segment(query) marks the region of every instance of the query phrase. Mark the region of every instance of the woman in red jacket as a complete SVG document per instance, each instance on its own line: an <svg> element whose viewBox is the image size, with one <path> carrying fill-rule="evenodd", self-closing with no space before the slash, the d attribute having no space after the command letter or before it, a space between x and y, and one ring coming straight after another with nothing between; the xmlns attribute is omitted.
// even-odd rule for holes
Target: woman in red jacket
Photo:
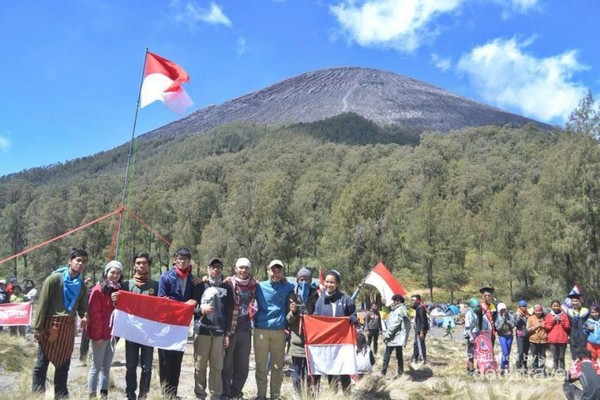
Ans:
<svg viewBox="0 0 600 400"><path fill-rule="evenodd" d="M567 345L569 342L570 323L567 315L561 308L561 303L557 300L553 300L551 303L551 311L545 316L544 326L548 334L548 342L553 359L553 368L555 373L558 371L564 373L565 369L565 353Z"/></svg>
<svg viewBox="0 0 600 400"><path fill-rule="evenodd" d="M100 381L100 392L103 399L108 398L108 389L110 368L114 353L114 345L111 340L110 318L114 307L111 297L112 293L120 289L122 281L123 266L117 261L111 261L106 266L100 282L93 287L89 298L88 313L88 321L87 333L91 343L92 353L92 364L88 376L88 391L90 398L96 398L97 392L98 381Z"/></svg>

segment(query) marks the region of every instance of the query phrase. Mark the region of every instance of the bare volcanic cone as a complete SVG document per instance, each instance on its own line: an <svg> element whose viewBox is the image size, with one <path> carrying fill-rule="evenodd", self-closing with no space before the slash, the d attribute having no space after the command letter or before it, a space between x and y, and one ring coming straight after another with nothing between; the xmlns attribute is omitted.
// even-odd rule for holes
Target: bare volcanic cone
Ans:
<svg viewBox="0 0 600 400"><path fill-rule="evenodd" d="M146 134L146 138L162 137L177 133L199 133L215 127L237 121L252 122L264 125L273 125L304 122L313 122L348 112L353 112L381 126L392 125L416 127L439 131L446 131L474 126L510 124L520 126L532 121L544 128L550 127L527 118L461 97L429 84L397 74L374 69L354 67L343 67L319 70L302 74L285 80L266 88L217 105L198 110L187 117Z"/></svg>

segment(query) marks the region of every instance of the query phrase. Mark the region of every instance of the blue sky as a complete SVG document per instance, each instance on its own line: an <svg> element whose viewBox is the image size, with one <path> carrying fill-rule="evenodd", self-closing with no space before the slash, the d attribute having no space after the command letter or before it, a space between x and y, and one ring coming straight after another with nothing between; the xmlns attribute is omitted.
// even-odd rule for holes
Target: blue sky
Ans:
<svg viewBox="0 0 600 400"><path fill-rule="evenodd" d="M187 114L211 104L218 104L307 71L338 66L361 66L391 71L433 84L448 91L544 122L561 125L589 89L597 98L600 87L600 2L593 0L324 0L103 1L97 0L45 1L1 1L0 6L0 69L4 77L4 94L0 106L0 176L30 168L45 166L100 152L127 142L131 135L145 48L181 65L192 78L186 89L194 103ZM136 136L180 118L158 102L139 110Z"/></svg>

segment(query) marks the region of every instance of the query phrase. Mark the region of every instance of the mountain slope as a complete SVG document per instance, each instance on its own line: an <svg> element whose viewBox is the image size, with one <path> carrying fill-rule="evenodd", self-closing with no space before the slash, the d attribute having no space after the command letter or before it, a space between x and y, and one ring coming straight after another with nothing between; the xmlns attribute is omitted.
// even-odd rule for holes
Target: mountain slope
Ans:
<svg viewBox="0 0 600 400"><path fill-rule="evenodd" d="M395 125L418 127L439 131L446 131L473 126L510 124L518 126L533 122L545 128L549 126L451 93L429 84L394 73L373 69L353 67L340 67L309 72L285 80L263 89L220 104L199 110L180 120L143 135L152 138L184 133L192 134L235 121L244 121L267 125L317 121L351 111L382 126Z"/></svg>

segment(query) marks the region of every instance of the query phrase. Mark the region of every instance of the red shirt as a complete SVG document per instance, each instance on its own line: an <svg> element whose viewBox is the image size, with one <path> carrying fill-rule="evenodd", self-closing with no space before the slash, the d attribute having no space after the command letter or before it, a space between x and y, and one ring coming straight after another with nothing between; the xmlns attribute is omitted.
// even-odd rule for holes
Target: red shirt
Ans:
<svg viewBox="0 0 600 400"><path fill-rule="evenodd" d="M565 344L569 343L569 339L570 323L569 319L565 312L561 312L560 314L554 314L551 312L546 315L544 322L544 327L548 333L548 337L547 342L550 344Z"/></svg>

